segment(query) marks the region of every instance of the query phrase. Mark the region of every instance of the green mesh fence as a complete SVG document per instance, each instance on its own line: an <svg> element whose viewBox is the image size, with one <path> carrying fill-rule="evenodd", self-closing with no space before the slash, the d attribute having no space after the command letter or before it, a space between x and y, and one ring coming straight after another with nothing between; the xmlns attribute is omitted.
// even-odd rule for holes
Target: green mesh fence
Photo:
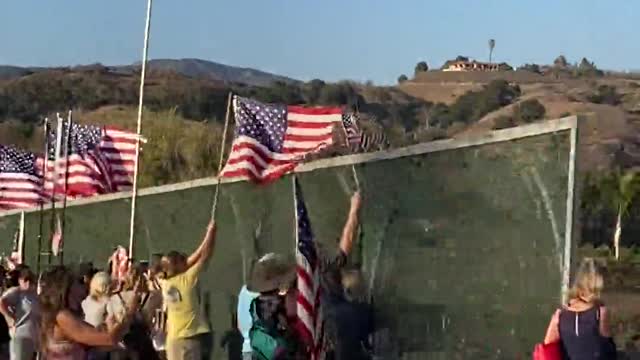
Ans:
<svg viewBox="0 0 640 360"><path fill-rule="evenodd" d="M376 351L381 359L506 359L525 358L543 335L549 315L559 300L561 291L570 139L569 130L501 142L356 164L356 169L365 197L358 243L350 261L362 265L375 309ZM257 186L246 183L223 184L218 211L219 234L214 256L201 281L204 304L212 326L216 343L214 359L228 358L218 344L222 334L230 328L237 294L244 281L251 259L270 251L292 253L294 248L294 217L291 177L286 177L268 186ZM140 196L135 249L136 259L147 259L153 253L176 249L187 252L195 248L201 240L209 215L214 185ZM68 207L64 253L65 264L90 260L99 265L104 264L116 245L127 245L130 200L120 199ZM347 213L349 197L355 186L351 166L336 166L298 174L306 199L317 240L327 249L335 248ZM26 259L29 264L37 263L39 214L29 212L26 217ZM0 218L0 236L7 240L3 245L6 253L18 224L18 215Z"/></svg>

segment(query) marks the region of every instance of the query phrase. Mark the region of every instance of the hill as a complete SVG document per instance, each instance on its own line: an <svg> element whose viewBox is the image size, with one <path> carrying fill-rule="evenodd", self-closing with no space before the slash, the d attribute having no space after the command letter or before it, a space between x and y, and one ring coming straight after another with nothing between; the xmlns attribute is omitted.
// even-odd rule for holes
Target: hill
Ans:
<svg viewBox="0 0 640 360"><path fill-rule="evenodd" d="M268 86L277 81L289 83L295 83L299 81L290 78L254 69L231 66L205 60L197 59L155 59L148 62L149 69L174 72L192 78L207 79L219 81L226 83L237 83L255 86ZM114 68L121 71L138 71L140 64L133 64L135 65L115 66Z"/></svg>
<svg viewBox="0 0 640 360"><path fill-rule="evenodd" d="M202 79L206 79L228 83L238 83L253 86L268 86L277 81L289 83L295 83L299 81L290 78L254 69L250 68L245 68L227 65L200 59L158 59L150 60L148 64L150 70L173 72L188 77ZM81 71L89 68L104 67L101 63L92 65L83 65L72 67L52 67L48 68L44 67L24 67L5 65L0 65L0 80L8 80L20 78L34 73L65 69L76 71ZM139 72L140 63L127 65L105 66L112 71L129 75Z"/></svg>

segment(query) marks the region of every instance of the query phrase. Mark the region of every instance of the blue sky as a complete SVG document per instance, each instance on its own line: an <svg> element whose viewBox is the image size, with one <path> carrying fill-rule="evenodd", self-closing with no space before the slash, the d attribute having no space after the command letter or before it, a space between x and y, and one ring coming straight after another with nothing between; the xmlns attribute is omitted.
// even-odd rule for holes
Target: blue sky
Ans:
<svg viewBox="0 0 640 360"><path fill-rule="evenodd" d="M452 1L404 0L154 0L150 52L150 58L178 58L195 57L234 65L253 67L307 80L311 78L369 80L379 83L393 83L400 73L411 74L416 61L425 60L433 67L460 54L483 60L488 58L487 39L496 38L494 59L517 65L528 62L548 63L561 53L573 62L585 56L602 68L622 70L639 68L640 46L638 20L640 16L640 0L539 0L460 0ZM140 61L147 0L4 0L0 13L0 64L44 66L94 63L123 64Z"/></svg>

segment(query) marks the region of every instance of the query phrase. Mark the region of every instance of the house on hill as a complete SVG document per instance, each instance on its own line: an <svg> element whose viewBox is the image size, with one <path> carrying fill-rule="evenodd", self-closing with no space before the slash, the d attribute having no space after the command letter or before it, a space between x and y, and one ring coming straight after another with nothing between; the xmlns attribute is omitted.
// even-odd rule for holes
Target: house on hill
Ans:
<svg viewBox="0 0 640 360"><path fill-rule="evenodd" d="M441 70L446 72L479 71L487 72L492 71L510 71L514 69L506 63L490 63L480 62L473 60L470 61L467 57L458 56L455 60L449 60L442 66Z"/></svg>

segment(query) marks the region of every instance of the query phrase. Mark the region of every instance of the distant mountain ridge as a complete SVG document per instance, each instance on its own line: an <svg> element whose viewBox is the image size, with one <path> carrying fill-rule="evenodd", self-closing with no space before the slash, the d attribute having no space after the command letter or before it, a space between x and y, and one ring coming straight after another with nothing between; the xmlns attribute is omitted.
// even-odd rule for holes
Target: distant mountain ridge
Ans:
<svg viewBox="0 0 640 360"><path fill-rule="evenodd" d="M239 83L254 86L268 86L277 81L288 83L298 83L299 81L291 78L259 70L228 65L200 59L188 58L186 59L158 59L150 60L148 64L150 70L172 71L187 77L207 79L221 81L225 83ZM0 65L0 80L5 80L17 78L37 72L60 67L24 67L5 65ZM106 66L116 72L128 73L136 71L140 66L139 62L138 64L111 66ZM91 65L81 65L70 68L83 68Z"/></svg>

